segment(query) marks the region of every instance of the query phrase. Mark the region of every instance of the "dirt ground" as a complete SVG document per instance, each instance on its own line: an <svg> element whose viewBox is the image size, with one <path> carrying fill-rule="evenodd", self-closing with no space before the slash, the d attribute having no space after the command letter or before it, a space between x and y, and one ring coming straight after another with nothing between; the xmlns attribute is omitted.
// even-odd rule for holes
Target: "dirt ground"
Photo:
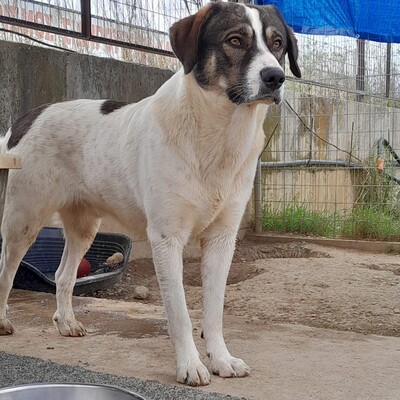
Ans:
<svg viewBox="0 0 400 400"><path fill-rule="evenodd" d="M400 365L400 253L377 252L349 250L311 244L304 239L286 243L271 243L254 238L239 242L226 291L224 330L228 347L234 355L243 358L251 368L251 375L243 379L225 379L213 376L211 385L197 389L260 400L373 400L377 399L398 400L400 396L398 381ZM170 384L175 384L175 369L173 351L167 332L167 326L153 266L150 259L139 259L129 264L120 283L112 289L74 298L73 303L77 318L88 328L88 335L80 339L60 337L51 321L56 306L53 294L13 290L9 302L9 317L15 328L15 335L0 337L0 351L38 358L114 375L154 380ZM195 341L205 365L209 366L200 332L202 323L200 273L199 259L186 259L183 279L192 321ZM134 298L134 287L142 284L149 289L148 299L141 301Z"/></svg>
<svg viewBox="0 0 400 400"><path fill-rule="evenodd" d="M225 314L239 316L255 324L285 323L305 325L305 326L388 336L400 337L400 257L395 254L372 254L363 252L323 247L303 242L268 244L246 239L238 243L228 281L225 308ZM122 279L114 288L87 294L87 296L127 301L140 301L147 304L162 305L153 265L151 259L138 259L129 263ZM201 308L201 294L200 259L186 259L184 265L184 282L188 307L193 311ZM134 288L139 285L149 288L149 297L145 300L134 299Z"/></svg>

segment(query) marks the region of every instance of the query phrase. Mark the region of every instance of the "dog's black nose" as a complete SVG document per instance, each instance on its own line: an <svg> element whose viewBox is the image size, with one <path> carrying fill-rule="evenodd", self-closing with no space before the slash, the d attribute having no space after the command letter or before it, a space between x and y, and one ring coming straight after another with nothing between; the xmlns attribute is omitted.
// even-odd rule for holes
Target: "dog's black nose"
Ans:
<svg viewBox="0 0 400 400"><path fill-rule="evenodd" d="M263 68L260 72L261 79L265 86L269 89L273 91L274 91L280 88L284 82L285 81L285 77L284 73L281 69L277 68Z"/></svg>

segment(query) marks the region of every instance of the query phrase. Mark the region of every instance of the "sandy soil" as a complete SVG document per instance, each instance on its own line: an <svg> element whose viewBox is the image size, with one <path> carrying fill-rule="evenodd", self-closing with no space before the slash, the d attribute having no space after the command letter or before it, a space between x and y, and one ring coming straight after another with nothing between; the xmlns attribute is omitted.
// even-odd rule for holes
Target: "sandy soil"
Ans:
<svg viewBox="0 0 400 400"><path fill-rule="evenodd" d="M245 379L224 379L213 376L211 385L198 389L260 400L343 400L400 399L400 391L398 383L400 340L400 254L372 253L317 246L298 240L292 243L278 244L257 243L247 240L239 243L227 285L224 325L225 338L232 353L244 359L252 369L251 375ZM50 321L55 309L55 296L45 293L13 290L11 294L9 316L16 330L15 335L0 337L0 351L36 357L62 364L82 366L89 370L170 383L175 383L175 369L173 351L167 332L167 327L153 266L150 259L142 259L130 263L120 283L111 290L89 294L98 298L86 296L72 299L78 320L84 322L89 334L80 340L60 337ZM202 323L201 302L200 269L199 259L187 259L185 263L185 289L193 325L194 337L203 361L209 366L200 332ZM133 298L135 285L144 285L149 288L149 298L143 302ZM9 384L16 382L10 377Z"/></svg>
<svg viewBox="0 0 400 400"><path fill-rule="evenodd" d="M400 336L400 257L394 254L376 254L317 246L299 241L285 244L259 244L246 239L238 244L228 281L225 309L226 315L239 316L254 324L288 323L346 331L351 331L366 334L370 333L388 336ZM129 263L121 282L112 289L86 294L89 296L130 301L134 300L134 287L139 284L149 288L149 297L143 303L161 305L161 299L153 266L151 259L140 259ZM198 259L185 260L184 281L188 305L191 310L201 309L200 264Z"/></svg>

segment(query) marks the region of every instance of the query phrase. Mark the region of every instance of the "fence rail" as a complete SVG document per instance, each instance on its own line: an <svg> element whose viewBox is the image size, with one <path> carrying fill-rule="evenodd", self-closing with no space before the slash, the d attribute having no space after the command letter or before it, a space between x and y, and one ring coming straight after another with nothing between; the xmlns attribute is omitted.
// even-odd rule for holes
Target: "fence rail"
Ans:
<svg viewBox="0 0 400 400"><path fill-rule="evenodd" d="M35 1L11 0L6 1L2 0L0 4L0 22L7 24L23 27L89 41L112 45L173 57L173 53L169 47L167 29L162 30L152 29L145 25L137 25L126 22L132 19L133 11L138 9L136 2L131 6L127 3L111 0L110 4L125 5L125 10L116 11L113 18L107 17L108 8L101 8L101 1L82 0L78 3L65 0L63 2L59 1L55 4L48 2ZM150 21L156 14L155 10L139 7L141 14L138 19ZM152 34L154 44L144 44L151 40L145 37L144 33ZM172 16L162 15L166 19ZM93 13L93 7L98 11ZM164 25L159 20L159 25Z"/></svg>

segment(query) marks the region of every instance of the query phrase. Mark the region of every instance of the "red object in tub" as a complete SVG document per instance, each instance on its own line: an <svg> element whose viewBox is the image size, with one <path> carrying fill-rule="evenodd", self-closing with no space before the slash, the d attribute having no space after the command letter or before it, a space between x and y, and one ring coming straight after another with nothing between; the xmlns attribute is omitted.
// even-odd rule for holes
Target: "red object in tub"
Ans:
<svg viewBox="0 0 400 400"><path fill-rule="evenodd" d="M89 275L91 270L91 265L89 261L85 258L83 258L80 263L77 272L77 278L79 278L84 277Z"/></svg>

